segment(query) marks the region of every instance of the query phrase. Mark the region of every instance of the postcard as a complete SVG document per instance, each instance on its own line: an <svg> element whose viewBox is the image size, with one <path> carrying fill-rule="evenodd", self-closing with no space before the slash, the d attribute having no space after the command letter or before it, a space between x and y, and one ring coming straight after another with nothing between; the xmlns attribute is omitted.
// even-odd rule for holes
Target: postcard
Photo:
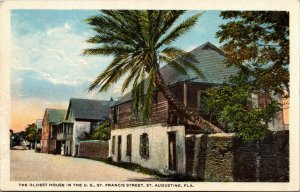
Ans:
<svg viewBox="0 0 300 192"><path fill-rule="evenodd" d="M299 191L299 35L300 1L256 1L198 1L194 0L138 1L129 0L119 1L47 1L16 1L1 1L1 54L0 58L1 76L0 120L1 124L1 190L6 191L216 191Z"/></svg>

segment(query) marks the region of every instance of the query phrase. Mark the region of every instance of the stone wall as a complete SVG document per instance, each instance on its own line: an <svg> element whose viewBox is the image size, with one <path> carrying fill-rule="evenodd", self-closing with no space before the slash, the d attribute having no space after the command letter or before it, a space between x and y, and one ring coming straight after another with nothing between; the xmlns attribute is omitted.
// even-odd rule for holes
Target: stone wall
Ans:
<svg viewBox="0 0 300 192"><path fill-rule="evenodd" d="M79 152L78 156L92 159L107 159L108 157L108 150L109 146L108 145L108 141L90 140L92 141L83 141L79 142Z"/></svg>
<svg viewBox="0 0 300 192"><path fill-rule="evenodd" d="M262 181L285 182L289 181L289 135L288 131L281 131L273 134L263 142L247 142L237 138L232 134L191 135L186 135L186 150L187 158L186 171L187 175L199 180L215 182L220 181L247 181L251 182L256 181Z"/></svg>

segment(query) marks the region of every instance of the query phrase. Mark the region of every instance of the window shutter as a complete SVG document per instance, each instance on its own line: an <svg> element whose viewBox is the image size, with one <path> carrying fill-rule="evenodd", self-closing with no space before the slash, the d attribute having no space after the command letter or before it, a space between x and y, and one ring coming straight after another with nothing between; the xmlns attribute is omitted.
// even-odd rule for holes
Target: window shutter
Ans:
<svg viewBox="0 0 300 192"><path fill-rule="evenodd" d="M140 155L143 156L143 135L140 135Z"/></svg>

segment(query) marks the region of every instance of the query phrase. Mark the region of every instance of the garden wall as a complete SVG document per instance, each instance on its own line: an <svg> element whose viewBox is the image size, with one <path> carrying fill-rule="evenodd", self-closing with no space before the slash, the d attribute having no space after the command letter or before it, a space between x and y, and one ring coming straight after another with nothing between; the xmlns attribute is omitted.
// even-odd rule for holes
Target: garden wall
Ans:
<svg viewBox="0 0 300 192"><path fill-rule="evenodd" d="M108 145L108 141L92 140L88 141L80 141L79 144L79 152L78 156L81 157L93 159L107 159L108 157L108 150L109 146Z"/></svg>
<svg viewBox="0 0 300 192"><path fill-rule="evenodd" d="M262 142L249 142L239 139L233 134L228 134L224 133L220 134L202 135L186 135L186 152L187 156L186 163L186 169L187 175L192 177L197 180L212 181L212 182L223 181L262 181L285 182L289 181L289 131L281 131L276 133L275 133Z"/></svg>

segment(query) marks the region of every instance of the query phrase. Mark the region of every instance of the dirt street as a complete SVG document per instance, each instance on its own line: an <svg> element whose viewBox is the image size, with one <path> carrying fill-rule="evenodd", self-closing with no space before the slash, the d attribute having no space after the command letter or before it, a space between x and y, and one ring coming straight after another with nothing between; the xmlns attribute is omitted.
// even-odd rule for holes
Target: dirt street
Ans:
<svg viewBox="0 0 300 192"><path fill-rule="evenodd" d="M86 159L62 156L60 155L45 154L41 153L36 153L32 150L11 150L11 180L18 181L154 181L159 179L154 176L146 175L114 166L106 164L102 162Z"/></svg>

